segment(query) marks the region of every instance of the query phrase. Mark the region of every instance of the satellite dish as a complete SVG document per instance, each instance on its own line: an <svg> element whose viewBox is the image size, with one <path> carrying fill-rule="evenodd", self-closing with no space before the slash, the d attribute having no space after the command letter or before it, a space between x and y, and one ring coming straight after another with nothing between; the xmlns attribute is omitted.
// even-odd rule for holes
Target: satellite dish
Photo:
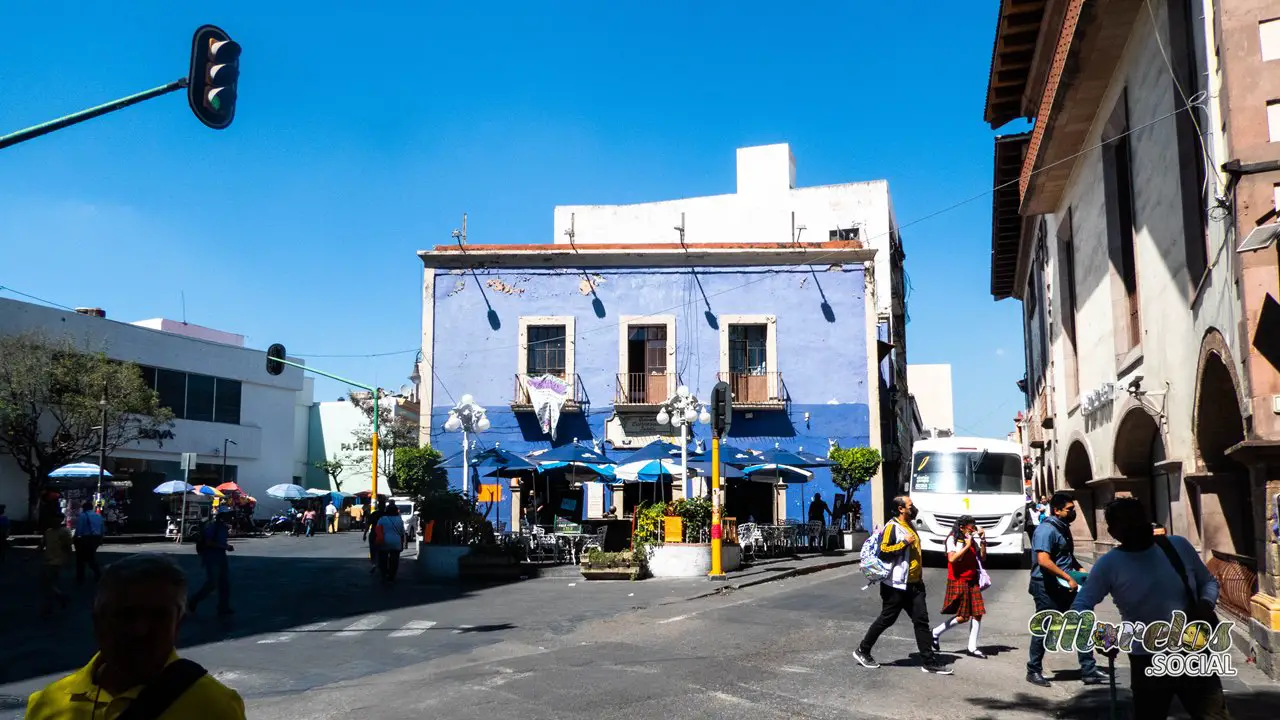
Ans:
<svg viewBox="0 0 1280 720"><path fill-rule="evenodd" d="M407 396L411 395L415 388L411 385L405 384L400 387L399 392L402 395Z"/></svg>

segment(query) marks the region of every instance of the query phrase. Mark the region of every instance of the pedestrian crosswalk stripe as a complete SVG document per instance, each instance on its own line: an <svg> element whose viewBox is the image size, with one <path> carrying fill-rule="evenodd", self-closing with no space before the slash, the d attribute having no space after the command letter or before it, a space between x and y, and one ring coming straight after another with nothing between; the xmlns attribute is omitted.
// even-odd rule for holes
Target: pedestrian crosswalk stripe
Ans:
<svg viewBox="0 0 1280 720"><path fill-rule="evenodd" d="M411 637L423 634L427 630L433 627L437 624L435 621L411 620L400 629L389 634L389 638Z"/></svg>
<svg viewBox="0 0 1280 720"><path fill-rule="evenodd" d="M365 632L376 628L385 623L388 618L384 615L369 615L358 620L350 624L342 631L335 634L335 637L347 637L359 635Z"/></svg>
<svg viewBox="0 0 1280 720"><path fill-rule="evenodd" d="M298 633L315 632L323 629L329 623L325 622L319 622L291 628L280 634L259 640L257 644L273 644L290 642Z"/></svg>

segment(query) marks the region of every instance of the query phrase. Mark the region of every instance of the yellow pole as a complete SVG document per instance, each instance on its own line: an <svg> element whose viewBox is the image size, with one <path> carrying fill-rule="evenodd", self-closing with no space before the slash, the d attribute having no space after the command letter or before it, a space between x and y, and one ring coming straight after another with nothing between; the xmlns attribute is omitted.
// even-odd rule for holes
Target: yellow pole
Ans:
<svg viewBox="0 0 1280 720"><path fill-rule="evenodd" d="M711 568L708 577L715 579L724 577L722 566L722 544L723 538L721 501L720 496L720 439L718 434L713 433L712 440L712 497L713 503L711 533Z"/></svg>
<svg viewBox="0 0 1280 720"><path fill-rule="evenodd" d="M378 488L378 434L375 429L371 436L372 458L372 472L371 495L371 510L377 508Z"/></svg>

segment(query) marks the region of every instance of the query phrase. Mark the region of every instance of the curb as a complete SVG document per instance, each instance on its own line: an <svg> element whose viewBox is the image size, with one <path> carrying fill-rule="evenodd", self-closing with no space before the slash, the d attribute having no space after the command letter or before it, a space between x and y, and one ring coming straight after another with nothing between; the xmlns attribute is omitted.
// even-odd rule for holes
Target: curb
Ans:
<svg viewBox="0 0 1280 720"><path fill-rule="evenodd" d="M164 542L174 543L174 538L158 534L156 535L119 536L106 536L103 543L104 547L110 545L131 545L152 544ZM40 540L37 536L17 536L10 538L10 547L38 547Z"/></svg>
<svg viewBox="0 0 1280 720"><path fill-rule="evenodd" d="M838 568L859 564L861 558L856 556L854 558L839 560L797 568L765 577L736 583L721 581L714 581L719 585L716 589L685 599L688 601L700 599L778 581Z"/></svg>

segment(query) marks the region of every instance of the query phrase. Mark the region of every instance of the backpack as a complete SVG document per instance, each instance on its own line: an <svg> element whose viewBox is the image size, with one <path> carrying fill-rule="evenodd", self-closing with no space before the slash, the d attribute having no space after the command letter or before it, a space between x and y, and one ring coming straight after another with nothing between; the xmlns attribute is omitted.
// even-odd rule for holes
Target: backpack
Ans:
<svg viewBox="0 0 1280 720"><path fill-rule="evenodd" d="M874 584L880 583L888 579L891 574L891 567L880 557L880 546L886 526L881 525L876 528L862 545L860 553L860 565L862 572L868 583L863 589L867 589Z"/></svg>

